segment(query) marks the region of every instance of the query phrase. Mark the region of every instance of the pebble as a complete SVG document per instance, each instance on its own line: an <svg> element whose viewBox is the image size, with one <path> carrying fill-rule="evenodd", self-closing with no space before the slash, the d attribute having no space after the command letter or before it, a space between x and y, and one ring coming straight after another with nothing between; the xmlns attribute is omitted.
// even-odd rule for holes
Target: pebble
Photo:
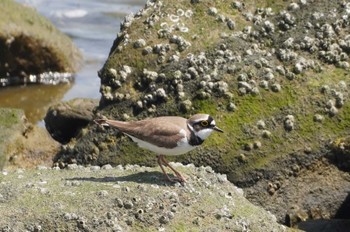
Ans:
<svg viewBox="0 0 350 232"><path fill-rule="evenodd" d="M145 46L146 45L146 41L143 39L137 39L139 40L135 41L133 46L135 47L133 48L141 48Z"/></svg>
<svg viewBox="0 0 350 232"><path fill-rule="evenodd" d="M99 166L90 166L90 170L93 171L97 171L101 169L101 167Z"/></svg>
<svg viewBox="0 0 350 232"><path fill-rule="evenodd" d="M290 131L294 129L294 127L295 119L293 115L287 115L284 120L284 126L285 130Z"/></svg>
<svg viewBox="0 0 350 232"><path fill-rule="evenodd" d="M108 191L106 190L102 190L98 192L97 191L97 195L100 197L104 197L108 196Z"/></svg>
<svg viewBox="0 0 350 232"><path fill-rule="evenodd" d="M214 16L218 14L218 12L217 8L213 7L210 7L208 11L208 14Z"/></svg>
<svg viewBox="0 0 350 232"><path fill-rule="evenodd" d="M106 164L102 166L101 169L104 170L109 170L114 168L109 164Z"/></svg>
<svg viewBox="0 0 350 232"><path fill-rule="evenodd" d="M68 170L74 170L79 168L77 164L73 163L75 164L68 164L67 167Z"/></svg>
<svg viewBox="0 0 350 232"><path fill-rule="evenodd" d="M230 102L227 107L228 110L233 112L237 109L236 105L232 102Z"/></svg>
<svg viewBox="0 0 350 232"><path fill-rule="evenodd" d="M324 120L324 116L323 116L319 114L315 114L313 118L314 121L317 122L322 122Z"/></svg>
<svg viewBox="0 0 350 232"><path fill-rule="evenodd" d="M282 88L280 84L276 83L275 83L271 85L271 90L274 92L280 92Z"/></svg>
<svg viewBox="0 0 350 232"><path fill-rule="evenodd" d="M260 129L265 129L266 127L266 125L264 121L263 120L259 120L256 124L259 130Z"/></svg>
<svg viewBox="0 0 350 232"><path fill-rule="evenodd" d="M267 130L263 130L262 132L262 136L265 138L269 138L273 135L272 134L271 132Z"/></svg>

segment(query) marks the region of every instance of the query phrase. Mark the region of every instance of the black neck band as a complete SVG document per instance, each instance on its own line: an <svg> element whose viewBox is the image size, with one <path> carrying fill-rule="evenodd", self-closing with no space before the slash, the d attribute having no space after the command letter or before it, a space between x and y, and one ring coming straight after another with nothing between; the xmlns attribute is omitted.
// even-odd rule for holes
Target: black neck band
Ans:
<svg viewBox="0 0 350 232"><path fill-rule="evenodd" d="M189 140L189 144L192 146L198 146L200 145L205 141L203 140L198 136L197 137L193 130L194 129L189 126L188 127L188 128L191 131Z"/></svg>

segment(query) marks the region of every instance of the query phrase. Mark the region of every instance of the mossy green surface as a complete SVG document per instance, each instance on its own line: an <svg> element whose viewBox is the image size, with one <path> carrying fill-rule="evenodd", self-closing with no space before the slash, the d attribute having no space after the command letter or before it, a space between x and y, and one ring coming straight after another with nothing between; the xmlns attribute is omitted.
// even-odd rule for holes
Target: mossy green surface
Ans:
<svg viewBox="0 0 350 232"><path fill-rule="evenodd" d="M235 35L240 34L245 26L251 26L252 30L261 31L259 25L245 18L244 14L234 8L226 1L202 1L197 4L192 4L188 1L162 1L161 11L165 12L151 27L144 22L160 12L151 7L139 18L135 18L130 27L125 29L117 40L108 59L100 73L101 83L112 88L111 94L117 93L131 96L124 100L101 101L99 113L110 118L125 120L123 114L131 116L130 120L163 115L180 115L186 117L199 112L212 114L218 126L224 130L224 134L213 133L200 148L180 157L169 157L169 159L197 165L210 165L217 171L228 174L229 179L236 183L250 177L251 173L266 168L277 170L288 169L288 167L281 167L276 160L288 160L291 154L302 154L306 151L316 156L327 145L328 141L348 133L349 127L349 103L347 99L336 115L330 116L325 108L328 100L335 100L331 93L321 93L321 86L328 85L336 91L341 91L348 97L348 89L340 90L338 85L340 81L348 82L349 70L337 68L336 65L325 63L314 53L296 49L298 57L312 60L315 64L313 68L309 68L291 78L276 71L277 66L283 66L283 71L291 73L295 66L295 61L282 61L275 53L283 47L283 43L290 37L296 36L295 41L305 38L304 30L306 22L302 21L310 11L309 7L316 11L329 7L335 7L335 3L326 1L308 5L291 14L296 17L296 23L288 31L279 31L280 11L285 10L293 1L245 1L245 12L255 13L257 8L271 7L273 13L270 18L263 15L263 21L269 21L275 25L275 33L271 35L267 34L245 39ZM189 60L185 58L191 55L198 56L202 51L211 63L220 58L216 53L222 45L228 50L240 57L239 61L230 63L230 65L236 65L235 71L228 72L217 65L219 78L228 84L229 94L221 95L212 91L208 98L201 98L198 93L202 90L195 78L182 82L186 98L192 102L192 109L185 112L180 109L182 99L175 94L174 86L169 87L176 71L187 72ZM129 140L123 137L111 138L106 142L108 149L100 149L96 159L88 162L85 158L89 155L85 148L92 140L101 141L108 132L100 130L91 125L89 136L78 138L72 152L62 152L57 158L66 161L78 157L79 162L98 164L139 163L143 165L156 165L156 155L138 148ZM140 112L135 112L135 102L147 94L153 94L148 85L138 89L137 84L142 78L143 68L164 74L164 79L153 81L155 88L163 87L169 96L165 102L155 102L156 110L148 111L147 107ZM184 33L174 30L173 34L180 36L192 44L182 52L176 49L177 45L169 42L169 38L158 37L158 31L161 27L161 23L170 23L169 14L175 14L178 9L193 11L193 16L184 22L190 33ZM259 92L255 95L239 93L237 76L242 73L248 74L258 84L263 78L263 66L257 68L256 63L261 57L268 61L267 67L273 70L274 78L269 84L277 83L281 85L281 90L276 92L270 89L259 88ZM134 48L132 43L140 38L144 39L147 47L159 44L169 44L171 48L166 56L177 54L180 58L179 62L157 63L157 54L142 55L142 48ZM112 68L118 71L124 65L132 66L133 72L120 88L115 88L109 83L117 77L111 75L109 70ZM225 22L219 23L218 17L207 14L211 7L218 9L218 16L223 15L235 21L237 27L231 31ZM296 120L292 131L285 130L284 122L287 115L293 115ZM257 123L260 119L266 123L266 129L272 136L265 138L263 129L258 129ZM316 113L324 117L323 122L317 122L313 119ZM233 111L228 111L227 106L232 102L238 107ZM255 55L247 55L246 50L258 50ZM210 67L203 74L211 74L210 64L200 68ZM254 142L260 142L262 147L254 148ZM128 43L123 42L127 34Z"/></svg>
<svg viewBox="0 0 350 232"><path fill-rule="evenodd" d="M13 144L15 140L16 142L16 137L21 134L24 130L24 125L23 120L24 114L23 110L17 109L4 108L0 108L0 170L3 168L8 158L8 154L11 153L10 141Z"/></svg>

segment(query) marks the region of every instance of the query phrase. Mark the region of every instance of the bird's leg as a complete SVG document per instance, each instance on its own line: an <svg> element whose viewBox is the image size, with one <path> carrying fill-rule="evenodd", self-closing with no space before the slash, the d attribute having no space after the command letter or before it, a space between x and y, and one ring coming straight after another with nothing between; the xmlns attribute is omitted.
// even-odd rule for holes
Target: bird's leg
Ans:
<svg viewBox="0 0 350 232"><path fill-rule="evenodd" d="M160 159L163 163L173 171L177 177L177 180L181 182L186 182L185 178L176 170L166 161L163 155L161 155L158 157L158 161ZM162 166L161 168L163 169ZM164 170L163 171L164 173Z"/></svg>
<svg viewBox="0 0 350 232"><path fill-rule="evenodd" d="M169 177L164 168L162 164L162 155L159 155L157 160L160 167L162 171L167 178L170 182L175 182L177 181Z"/></svg>

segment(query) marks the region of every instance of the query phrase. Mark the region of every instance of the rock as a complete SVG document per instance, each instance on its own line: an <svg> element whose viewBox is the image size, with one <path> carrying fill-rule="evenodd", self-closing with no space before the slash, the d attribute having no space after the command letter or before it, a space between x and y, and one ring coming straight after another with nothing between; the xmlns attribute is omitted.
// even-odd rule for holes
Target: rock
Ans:
<svg viewBox="0 0 350 232"><path fill-rule="evenodd" d="M285 130L290 131L294 129L294 127L295 119L293 115L287 115L284 120L284 126Z"/></svg>
<svg viewBox="0 0 350 232"><path fill-rule="evenodd" d="M346 137L342 138L339 138L330 143L330 147L332 151L333 158L338 166L343 170L350 171L350 137Z"/></svg>
<svg viewBox="0 0 350 232"><path fill-rule="evenodd" d="M145 46L146 45L146 41L143 39L137 39L139 40L135 41L134 46L134 48L141 48Z"/></svg>
<svg viewBox="0 0 350 232"><path fill-rule="evenodd" d="M271 2L271 8L257 8L254 1L249 0L236 4L232 9L232 1L214 1L208 7L204 1L197 1L196 6L185 0L176 2L184 9L176 8L171 0L163 0L161 7L158 2L148 1L148 8L144 14L135 18L133 24L121 33L127 36L116 39L106 62L100 72L102 95L98 110L99 114L114 118L124 119L126 113L132 120L163 115L177 115L186 117L199 112L211 113L218 125L227 128L222 135L214 134L200 147L185 155L171 158L186 163L193 163L197 166L210 165L214 170L226 173L228 180L245 188L250 199L275 214L280 222L285 222L286 209L296 202L303 202L306 213L318 205L325 205L324 213L332 216L343 200L344 189L348 189L349 179L329 175L325 181L321 178L329 168L337 174L335 165L313 166L314 162L327 158L327 153L324 149L326 141L342 136L347 133L349 108L348 90L338 85L339 81L347 78L347 71L337 68L341 62L348 62L350 49L347 27L349 20L346 16L348 4L322 0L304 4L305 1L295 1L299 9L294 8L295 4L288 10L289 1L278 6ZM85 165L125 164L156 165L156 160L153 154L138 148L126 136L121 136L113 129L103 130L90 123L79 138L67 144L57 156L58 165L63 166L72 162ZM125 82L115 83L109 70L114 69L116 74L125 64L133 68ZM148 53L146 60L141 49L133 49L133 44L126 41L135 41L141 38L147 38L147 44L152 50L153 54ZM323 124L314 122L312 117L317 114L324 115ZM232 15L236 28L231 31L226 22ZM198 215L192 221L200 226L206 221ZM250 151L242 151L242 146L247 143L254 146ZM162 215L168 220L168 208L157 216L157 223ZM217 211L211 211L223 220L232 220ZM137 219L132 211L130 223L137 226ZM194 12L190 19L182 15L188 10ZM158 89L161 95L166 92L166 100L161 100L157 94ZM257 125L257 120L262 120L267 125ZM309 183L308 174L317 180ZM269 194L266 187L268 183L272 183ZM211 186L206 179L202 185ZM285 116L292 115L297 122ZM189 28L186 33L179 28ZM276 189L278 180L282 187ZM320 86L325 86L324 90L319 91ZM341 196L337 198L337 187ZM139 217L147 221L143 214ZM309 146L312 150L305 152ZM140 207L134 206L135 211Z"/></svg>
<svg viewBox="0 0 350 232"><path fill-rule="evenodd" d="M68 231L88 230L99 231L109 231L117 228L121 231L142 231L146 229L152 231L164 230L169 231L179 228L185 228L189 231L197 230L204 231L226 231L230 228L235 228L235 231L244 231L247 227L254 231L291 231L286 227L277 223L274 216L260 207L252 205L243 195L243 191L227 181L226 176L214 172L209 168L197 168L192 165L183 166L175 164L179 171L187 177L187 181L184 185L165 182L159 168L139 167L121 169L117 168L107 169L92 172L87 169L81 168L58 170L26 170L22 172L23 178L17 178L18 173L11 171L4 175L0 173L1 182L0 195L0 201L2 205L0 209L0 226L2 230L10 227L12 231L22 231L29 230L34 224L38 229L31 229L35 231L52 231L58 228L64 228ZM24 203L26 207L26 213L21 216L19 224L13 213L23 208ZM120 183L120 187L114 187L116 182ZM76 204L79 204L80 209L76 211ZM67 179L71 182L76 184L67 184ZM42 187L43 180L46 184Z"/></svg>
<svg viewBox="0 0 350 232"><path fill-rule="evenodd" d="M52 140L45 129L27 122L26 118L23 111L16 109L0 108L0 170L5 167L28 168L33 168L37 166L51 166L53 157L57 152L59 147L57 142Z"/></svg>
<svg viewBox="0 0 350 232"><path fill-rule="evenodd" d="M0 142L1 140L0 147L0 171L4 167L6 162L13 153L10 149L12 144L14 144L18 137L20 137L24 132L26 128L24 112L22 110L12 109L0 108Z"/></svg>
<svg viewBox="0 0 350 232"><path fill-rule="evenodd" d="M66 102L62 102L50 107L45 117L45 124L46 128L52 137L60 143L65 144L69 142L73 138L78 135L79 132L92 121L93 117L93 112L94 108L98 105L98 100L84 99L77 98Z"/></svg>
<svg viewBox="0 0 350 232"><path fill-rule="evenodd" d="M58 31L54 25L48 20L39 14L33 9L11 0L4 0L0 2L1 13L0 14L1 19L0 26L0 46L1 50L0 59L0 77L9 77L9 83L18 84L24 83L30 80L28 75L38 75L47 72L63 72L73 73L77 71L80 65L81 59L80 53L74 45L69 37Z"/></svg>

